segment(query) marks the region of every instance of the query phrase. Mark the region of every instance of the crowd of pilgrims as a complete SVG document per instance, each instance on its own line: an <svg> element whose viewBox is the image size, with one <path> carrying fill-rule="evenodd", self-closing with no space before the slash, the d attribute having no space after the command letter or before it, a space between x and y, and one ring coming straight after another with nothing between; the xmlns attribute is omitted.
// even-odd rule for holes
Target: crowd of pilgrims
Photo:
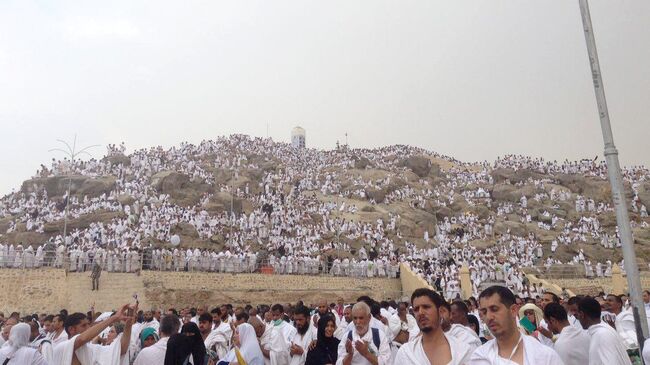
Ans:
<svg viewBox="0 0 650 365"><path fill-rule="evenodd" d="M126 304L114 311L98 312L92 308L86 313L70 313L65 309L53 314L33 314L25 316L15 312L6 317L0 312L0 363L7 365L96 365L371 365L414 365L437 364L468 365L630 365L650 362L650 340L640 349L626 296L611 295L560 297L548 291L531 299L518 296L506 287L497 285L486 288L476 298L448 301L431 288L416 289L408 299L377 301L364 295L351 304L340 298L333 302L322 299L315 303L234 306L230 304L175 308L171 307L138 309L138 303ZM645 306L650 306L650 291L644 293Z"/></svg>
<svg viewBox="0 0 650 365"><path fill-rule="evenodd" d="M109 175L117 177L114 190L96 197L64 196L62 200L49 199L46 189L37 187L8 194L0 201L0 218L11 218L6 234L21 230L44 233L45 224L63 221L67 202L69 219L76 219L93 212L104 211L119 213L108 222L93 222L87 228L71 230L66 238L58 235L39 245L8 244L0 236L0 267L33 268L44 266L67 267L72 271L86 271L96 261L106 271L135 272L141 269L178 271L253 272L270 265L276 274L321 274L364 277L397 277L402 262L451 299L459 295L458 269L465 263L470 269L474 296L485 281L502 281L515 292L531 297L541 289L528 286L520 268L562 263L553 256L559 245L601 244L605 250L619 247L618 231L604 230L598 219L604 214L614 214L611 204L576 194L555 185L552 175L526 181L538 191L532 196L522 196L519 202L495 201L490 193L494 168L529 169L542 174L576 174L606 179L606 165L589 160L559 163L513 155L503 157L492 163L467 164L423 149L399 145L373 149L338 148L330 151L296 148L267 139L235 135L203 142L197 145L186 143L167 149L156 147L137 150L125 157L126 146L109 145L107 158L86 161L52 160L51 166L42 165L36 177L46 177L70 174L98 177ZM156 173L169 170L181 172L194 180L214 186L215 193L225 193L252 203L253 211L237 215L232 209L210 214L205 208L215 196L206 193L195 206L176 206L169 195L158 192L149 182ZM458 200L469 206L484 205L490 210L486 219L467 211L450 214L437 222L436 226L418 238L403 232L402 217L388 208L396 204L406 204L413 209L423 209L427 204L451 208ZM417 154L445 160L455 165L444 172L445 179L434 185L427 179L416 178L400 161ZM638 187L650 174L643 167L623 168L623 178L633 189L631 211L638 213L632 227L648 227L647 210L638 197ZM208 242L215 234L226 238L224 249L192 248L172 245L175 228L179 223L194 226L200 241ZM493 232L496 224L514 216L522 223L536 223L539 228L556 234L546 250L534 233ZM574 222L547 211L535 214L528 208L531 200L556 208L563 202L573 203L581 218ZM583 265L588 276L609 276L613 262L592 262L581 249L569 263ZM261 179L236 186L228 182L216 183L214 169L227 170L235 181L247 171L265 171ZM370 222L356 219L359 207L368 203L385 207L389 214ZM386 172L380 179L365 178L353 168L360 159ZM382 202L375 202L373 192L382 189L389 191ZM118 198L126 194L133 198L133 204L122 204ZM479 249L475 243L488 240L496 244ZM261 169L261 164L273 164L275 169Z"/></svg>

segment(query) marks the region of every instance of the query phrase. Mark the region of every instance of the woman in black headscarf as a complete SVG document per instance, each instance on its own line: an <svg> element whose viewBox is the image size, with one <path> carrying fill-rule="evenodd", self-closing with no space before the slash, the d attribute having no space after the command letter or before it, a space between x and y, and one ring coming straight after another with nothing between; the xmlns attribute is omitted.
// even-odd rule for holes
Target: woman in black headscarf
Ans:
<svg viewBox="0 0 650 365"><path fill-rule="evenodd" d="M333 336L336 329L336 322L334 316L330 314L328 314L321 317L318 322L317 342L315 347L308 352L305 365L321 365L336 364L338 346L340 341Z"/></svg>
<svg viewBox="0 0 650 365"><path fill-rule="evenodd" d="M183 326L180 334L172 335L168 341L164 365L183 365L187 364L198 365L204 365L206 361L206 351L204 343L198 327L195 323L189 322ZM191 354L193 362L185 362Z"/></svg>

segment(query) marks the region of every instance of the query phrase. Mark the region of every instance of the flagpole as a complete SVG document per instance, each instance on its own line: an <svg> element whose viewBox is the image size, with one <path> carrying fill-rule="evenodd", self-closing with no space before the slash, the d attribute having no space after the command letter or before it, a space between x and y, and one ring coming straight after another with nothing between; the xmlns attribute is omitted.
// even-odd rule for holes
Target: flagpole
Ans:
<svg viewBox="0 0 650 365"><path fill-rule="evenodd" d="M634 317L640 354L642 351L644 342L648 335L648 329L645 309L641 294L641 287L629 217L618 156L618 152L615 146L610 121L599 62L589 7L588 0L579 0L585 37L600 120L604 143L604 152L612 193L612 198L614 203L624 259L624 266L626 271L632 311Z"/></svg>

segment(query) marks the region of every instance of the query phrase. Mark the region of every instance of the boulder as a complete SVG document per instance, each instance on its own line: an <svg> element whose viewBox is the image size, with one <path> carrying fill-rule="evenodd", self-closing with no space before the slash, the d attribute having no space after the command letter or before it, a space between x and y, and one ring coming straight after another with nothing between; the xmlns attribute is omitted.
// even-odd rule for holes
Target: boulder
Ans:
<svg viewBox="0 0 650 365"><path fill-rule="evenodd" d="M373 200L373 198L376 203L382 203L384 200L387 193L384 189L370 189L366 191L366 195L368 198L368 200Z"/></svg>
<svg viewBox="0 0 650 365"><path fill-rule="evenodd" d="M117 197L118 202L123 205L132 205L135 201L135 200L131 195L127 194L122 194Z"/></svg>
<svg viewBox="0 0 650 365"><path fill-rule="evenodd" d="M354 159L354 168L357 169L364 169L369 166L372 167L372 164L368 158L364 157L360 157L360 158L355 156Z"/></svg>
<svg viewBox="0 0 650 365"><path fill-rule="evenodd" d="M220 212L225 211L230 212L232 208L232 211L236 214L240 214L243 210L243 202L241 198L233 197L229 192L220 192L213 195L208 204L210 210L205 209L209 211Z"/></svg>
<svg viewBox="0 0 650 365"><path fill-rule="evenodd" d="M108 156L102 158L103 163L104 162L109 162L114 165L118 165L121 164L124 166L130 166L131 164L131 159L123 154L119 153Z"/></svg>
<svg viewBox="0 0 650 365"><path fill-rule="evenodd" d="M425 157L421 156L412 156L400 162L400 165L406 167L412 171L421 178L428 176L432 168L432 164L431 160Z"/></svg>
<svg viewBox="0 0 650 365"><path fill-rule="evenodd" d="M453 213L451 209L445 206L441 206L437 207L434 214L435 214L436 219L443 222L445 217L450 217L454 214Z"/></svg>
<svg viewBox="0 0 650 365"><path fill-rule="evenodd" d="M505 201L515 203L519 203L522 196L526 196L528 198L532 198L535 194L535 187L530 185L526 185L519 188L513 185L507 184L498 184L493 187L491 194L492 198L498 201Z"/></svg>
<svg viewBox="0 0 650 365"><path fill-rule="evenodd" d="M600 178L590 177L574 174L558 174L556 178L559 184L569 189L573 193L580 194L593 199L598 202L603 201L607 202L611 200L611 188L609 182ZM626 192L626 196L631 197L631 193L629 184L626 184L625 188Z"/></svg>
<svg viewBox="0 0 650 365"><path fill-rule="evenodd" d="M192 225L188 223L177 223L175 226L170 229L170 234L172 235L176 234L182 237L199 238L198 232L197 232L195 227Z"/></svg>
<svg viewBox="0 0 650 365"><path fill-rule="evenodd" d="M645 205L647 209L650 209L650 182L644 182L639 186L638 191L638 195L641 202L641 203Z"/></svg>
<svg viewBox="0 0 650 365"><path fill-rule="evenodd" d="M470 207L468 210L475 214L481 219L488 219L491 214L490 210L484 205L477 205Z"/></svg>
<svg viewBox="0 0 650 365"><path fill-rule="evenodd" d="M521 169L516 171L512 169L506 168L497 168L492 171L491 175L493 178L495 183L501 183L506 181L506 180L513 184L528 181L531 177L533 180L538 179L542 179L548 176L542 174L538 172L527 169Z"/></svg>
<svg viewBox="0 0 650 365"><path fill-rule="evenodd" d="M71 195L97 197L105 193L108 194L115 189L116 177L112 176L105 176L97 178L93 178L88 176L79 175L65 176L61 175L52 177L40 178L35 178L24 181L21 188L21 192L28 194L42 189L46 190L50 198L62 197L67 191L69 184Z"/></svg>
<svg viewBox="0 0 650 365"><path fill-rule="evenodd" d="M525 236L527 233L526 227L524 224L512 221L504 221L502 222L496 222L494 228L494 232L498 234L502 234L506 233L509 229L511 234L521 236Z"/></svg>
<svg viewBox="0 0 650 365"><path fill-rule="evenodd" d="M173 191L179 190L187 186L190 181L189 177L183 174L179 173L175 171L161 171L152 176L151 180L151 184L158 192L166 194L171 194L175 192Z"/></svg>
<svg viewBox="0 0 650 365"><path fill-rule="evenodd" d="M173 171L163 171L157 173L151 177L150 183L159 193L168 194L174 204L181 206L191 206L196 205L204 194L211 192L213 188L204 182L193 181L186 175Z"/></svg>
<svg viewBox="0 0 650 365"><path fill-rule="evenodd" d="M109 223L112 219L125 216L123 212L116 212L100 210L92 213L83 215L76 219L69 217L67 227L68 231L71 231L75 229L84 229L89 227L91 223L98 222L105 223ZM48 234L57 234L63 232L64 220L62 219L56 221L44 224L44 232Z"/></svg>

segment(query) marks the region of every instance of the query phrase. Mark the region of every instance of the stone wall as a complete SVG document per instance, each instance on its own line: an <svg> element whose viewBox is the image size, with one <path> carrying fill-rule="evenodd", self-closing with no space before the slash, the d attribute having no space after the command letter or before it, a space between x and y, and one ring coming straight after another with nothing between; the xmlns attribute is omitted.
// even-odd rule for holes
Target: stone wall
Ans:
<svg viewBox="0 0 650 365"><path fill-rule="evenodd" d="M549 279L548 281L562 288L566 288L577 295L581 294L586 295L596 295L601 291L608 293L612 293L614 289L613 281L611 277L599 277L595 278L573 278ZM643 290L650 289L650 274L646 272L641 272L640 275L641 289ZM627 293L627 277L623 276L624 286L623 291Z"/></svg>
<svg viewBox="0 0 650 365"><path fill-rule="evenodd" d="M400 277L403 295L409 298L409 301L411 295L416 289L424 287L434 290L424 279L417 275L411 270L409 266L402 263L400 266Z"/></svg>
<svg viewBox="0 0 650 365"><path fill-rule="evenodd" d="M8 312L17 311L24 313L27 311L45 311L51 308L64 308L68 302L68 287L64 271L55 269L24 270L10 269L0 269L0 309L8 316Z"/></svg>
<svg viewBox="0 0 650 365"><path fill-rule="evenodd" d="M341 297L348 303L363 295L369 295L376 299L393 298L398 299L402 296L400 279L359 279L319 276L244 274L233 274L143 271L141 275L122 273L102 273L99 291L91 291L90 273L70 273L66 276L64 270L50 269L26 270L0 269L0 310L5 312L18 311L22 313L33 312L58 312L62 307L72 311L88 311L93 304L97 311L108 311L128 302L134 302L133 295L137 294L142 308L156 307L160 308L194 306L202 304L215 305L223 303L231 303L235 305L303 301L308 304L325 297L330 303Z"/></svg>

